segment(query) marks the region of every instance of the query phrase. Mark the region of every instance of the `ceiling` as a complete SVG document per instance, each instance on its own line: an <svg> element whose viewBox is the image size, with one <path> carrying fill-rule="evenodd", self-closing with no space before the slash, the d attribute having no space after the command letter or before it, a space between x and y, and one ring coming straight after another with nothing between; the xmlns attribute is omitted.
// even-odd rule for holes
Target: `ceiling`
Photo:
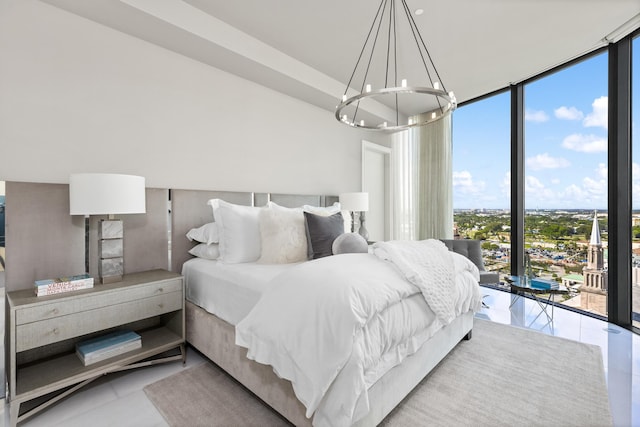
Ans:
<svg viewBox="0 0 640 427"><path fill-rule="evenodd" d="M240 1L220 0L41 0L71 12L331 111L344 91L378 6L378 2L370 0L244 0ZM621 38L640 26L640 0L458 0L452 1L406 0L412 11L421 7L426 13L414 17L447 91L452 89L460 103L524 80ZM376 102L368 104L363 116L393 120L394 114L388 106Z"/></svg>

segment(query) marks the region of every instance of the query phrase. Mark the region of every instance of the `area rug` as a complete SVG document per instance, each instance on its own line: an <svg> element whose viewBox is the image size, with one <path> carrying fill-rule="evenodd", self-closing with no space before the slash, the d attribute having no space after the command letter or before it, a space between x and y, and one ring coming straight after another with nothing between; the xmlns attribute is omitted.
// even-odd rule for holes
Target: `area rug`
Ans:
<svg viewBox="0 0 640 427"><path fill-rule="evenodd" d="M600 347L545 335L541 333L476 319L472 339L460 343L400 404L381 424L387 426L429 425L434 426L612 426ZM145 387L146 394L171 426L285 426L287 422L211 362L190 368Z"/></svg>

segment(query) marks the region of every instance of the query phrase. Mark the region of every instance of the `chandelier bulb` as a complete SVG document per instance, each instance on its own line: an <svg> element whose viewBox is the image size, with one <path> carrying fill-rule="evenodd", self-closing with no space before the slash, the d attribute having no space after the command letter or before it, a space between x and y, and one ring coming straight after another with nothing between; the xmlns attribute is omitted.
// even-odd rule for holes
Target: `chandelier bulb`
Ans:
<svg viewBox="0 0 640 427"><path fill-rule="evenodd" d="M346 101L347 97L346 93L345 95L344 93L342 96L342 102Z"/></svg>
<svg viewBox="0 0 640 427"><path fill-rule="evenodd" d="M437 90L440 90L440 86L439 82L433 82L433 88Z"/></svg>
<svg viewBox="0 0 640 427"><path fill-rule="evenodd" d="M437 118L436 117L436 112L432 112L431 117L433 119Z"/></svg>
<svg viewBox="0 0 640 427"><path fill-rule="evenodd" d="M369 84L367 84L365 90L367 92L371 92L371 85Z"/></svg>
<svg viewBox="0 0 640 427"><path fill-rule="evenodd" d="M361 120L360 122L360 126L364 126L365 125L364 120Z"/></svg>
<svg viewBox="0 0 640 427"><path fill-rule="evenodd" d="M402 88L407 87L407 79L402 79L401 84L401 86L404 87Z"/></svg>

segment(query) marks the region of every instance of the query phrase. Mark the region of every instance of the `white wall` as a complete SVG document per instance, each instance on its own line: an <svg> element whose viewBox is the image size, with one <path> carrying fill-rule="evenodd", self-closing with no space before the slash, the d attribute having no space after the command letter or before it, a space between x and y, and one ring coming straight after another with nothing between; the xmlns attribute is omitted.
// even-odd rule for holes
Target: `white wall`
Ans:
<svg viewBox="0 0 640 427"><path fill-rule="evenodd" d="M336 122L332 113L116 31L35 0L2 0L0 8L0 180L65 183L72 172L112 172L145 175L148 187L161 187L291 193L337 194L344 191L359 191L361 176L361 139L390 144L387 135L354 130Z"/></svg>

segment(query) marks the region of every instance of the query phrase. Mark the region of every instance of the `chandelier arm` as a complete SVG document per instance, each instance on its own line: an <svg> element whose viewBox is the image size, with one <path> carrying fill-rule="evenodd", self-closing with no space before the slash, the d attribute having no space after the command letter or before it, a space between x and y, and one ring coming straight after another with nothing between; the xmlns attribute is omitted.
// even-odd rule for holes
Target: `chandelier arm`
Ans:
<svg viewBox="0 0 640 427"><path fill-rule="evenodd" d="M394 9L394 33L393 31L394 39L394 86L396 87L398 86L397 63L397 17L395 11L395 6ZM397 127L399 124L399 108L398 95L396 92L395 97L396 124Z"/></svg>
<svg viewBox="0 0 640 427"><path fill-rule="evenodd" d="M369 40L369 38L374 27L381 9L386 0L381 0L380 4L368 33L362 48L355 66L349 80L345 89L344 95L346 95L357 70L359 64Z"/></svg>
<svg viewBox="0 0 640 427"><path fill-rule="evenodd" d="M428 50L425 45L416 23L411 14L407 4L406 0L402 0L402 2L413 36L428 77L430 81L429 83L433 86L433 80L430 72L421 49L420 43L417 38L419 37L423 47L427 55L438 80L444 89L444 84L440 81L440 77L438 72ZM438 97L436 97L436 101L440 110L443 111L443 107Z"/></svg>
<svg viewBox="0 0 640 427"><path fill-rule="evenodd" d="M433 60L429 51L428 50L421 34L418 30L417 34L419 37L423 47L440 84L445 92L447 92L445 85L441 78ZM414 19L409 10L406 0L402 0L406 12L409 19L411 23L410 25L414 26L417 31L417 25ZM420 47L418 46L418 47L420 51ZM421 55L422 58L422 52Z"/></svg>
<svg viewBox="0 0 640 427"><path fill-rule="evenodd" d="M374 39L366 69L363 77L362 84L360 90L361 94L364 90L366 82L372 61L380 31L384 17L386 6L389 0L383 0L384 6L380 18ZM360 102L358 100L354 114L354 122L356 119ZM365 47L368 42L368 37L365 45Z"/></svg>
<svg viewBox="0 0 640 427"><path fill-rule="evenodd" d="M384 88L388 87L389 62L390 52L391 35L392 25L392 18L395 19L395 14L393 13L395 9L395 0L391 0L391 6L389 16L387 40L386 64L385 69L385 79Z"/></svg>

